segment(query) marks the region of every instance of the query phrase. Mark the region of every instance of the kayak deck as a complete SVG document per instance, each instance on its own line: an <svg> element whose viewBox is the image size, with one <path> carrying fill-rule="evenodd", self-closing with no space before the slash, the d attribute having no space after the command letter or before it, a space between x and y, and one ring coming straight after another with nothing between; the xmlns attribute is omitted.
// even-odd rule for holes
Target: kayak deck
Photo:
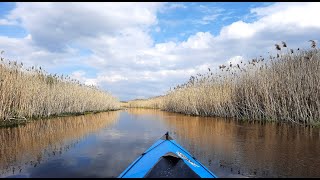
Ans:
<svg viewBox="0 0 320 180"><path fill-rule="evenodd" d="M164 178L171 177L190 178L200 178L200 176L196 174L193 170L188 167L181 158L174 157L169 155L170 156L165 156L161 157L159 161L156 164L144 177L149 178Z"/></svg>
<svg viewBox="0 0 320 180"><path fill-rule="evenodd" d="M198 161L186 150L177 143L166 133L148 149L143 153L127 168L119 175L119 178L161 178L159 177L168 178L215 178L216 176L205 167Z"/></svg>

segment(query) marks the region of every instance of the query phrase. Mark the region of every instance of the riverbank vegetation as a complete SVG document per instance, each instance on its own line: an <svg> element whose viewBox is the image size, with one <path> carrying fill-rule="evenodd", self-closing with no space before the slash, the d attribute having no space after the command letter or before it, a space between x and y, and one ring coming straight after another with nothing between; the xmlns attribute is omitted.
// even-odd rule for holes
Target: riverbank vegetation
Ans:
<svg viewBox="0 0 320 180"><path fill-rule="evenodd" d="M86 112L93 112L113 110L119 109L119 103L118 99L107 92L103 91L96 87L84 85L78 81L74 80L69 77L61 75L61 76L49 74L39 67L24 68L22 63L7 60L1 57L0 68L0 126L5 124L24 122L28 119L56 116L63 114L82 114Z"/></svg>
<svg viewBox="0 0 320 180"><path fill-rule="evenodd" d="M290 122L299 124L320 125L320 52L316 45L316 41L310 40L311 44L311 48L306 50L296 49L290 49L284 41L279 44L275 44L275 48L277 52L275 56L265 57L261 56L248 61L242 61L235 64L230 63L219 65L219 72L213 72L209 67L207 73L189 77L189 81L174 88L165 95L162 99L161 104L151 106L157 106L166 111L201 116L209 116L232 117L240 119L285 122ZM140 101L146 104L146 101Z"/></svg>
<svg viewBox="0 0 320 180"><path fill-rule="evenodd" d="M121 102L121 106L127 108L143 108L158 109L163 107L163 96L158 96L147 99L137 99L126 102Z"/></svg>

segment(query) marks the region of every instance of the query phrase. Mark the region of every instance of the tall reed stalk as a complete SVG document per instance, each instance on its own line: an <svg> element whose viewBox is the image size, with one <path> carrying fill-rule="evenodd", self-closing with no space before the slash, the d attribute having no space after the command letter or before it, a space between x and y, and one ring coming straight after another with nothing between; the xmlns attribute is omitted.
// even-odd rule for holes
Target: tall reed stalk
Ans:
<svg viewBox="0 0 320 180"><path fill-rule="evenodd" d="M286 43L282 41L282 47L276 43L277 55L265 59L261 56L253 59L247 62L240 62L236 64L219 65L219 72L215 73L209 69L207 73L191 77L187 83L179 85L162 97L161 104L152 104L153 107L157 106L166 111L183 113L192 115L209 116L234 117L240 119L270 121L290 122L299 124L320 125L320 51L316 47L315 41L311 41L311 49L303 50L299 50L288 49ZM145 99L144 104L148 104Z"/></svg>
<svg viewBox="0 0 320 180"><path fill-rule="evenodd" d="M0 68L0 121L9 121L14 117L23 117L32 118L45 117L67 113L79 113L89 111L95 111L114 110L119 108L119 101L109 93L92 86L88 86L67 77L48 74L40 68L23 68L23 64L15 61L9 61L1 57Z"/></svg>
<svg viewBox="0 0 320 180"><path fill-rule="evenodd" d="M156 96L158 97L154 97L147 99L137 99L130 101L126 102L122 102L121 105L122 107L135 108L143 108L158 109L162 107L163 105L163 97L161 96Z"/></svg>

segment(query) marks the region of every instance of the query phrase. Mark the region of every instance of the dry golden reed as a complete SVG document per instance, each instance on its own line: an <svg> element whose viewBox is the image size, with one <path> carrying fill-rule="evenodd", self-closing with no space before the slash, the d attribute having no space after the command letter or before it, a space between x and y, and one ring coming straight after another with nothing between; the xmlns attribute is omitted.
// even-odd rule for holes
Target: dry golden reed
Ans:
<svg viewBox="0 0 320 180"><path fill-rule="evenodd" d="M276 44L275 48L277 55L266 59L261 56L253 59L248 62L241 62L237 64L220 65L218 72L213 72L210 68L208 73L191 76L188 82L178 86L162 97L161 104L152 104L152 107L158 107L167 111L193 115L206 116L234 117L239 119L288 122L312 125L320 125L320 53L316 46L316 41L311 41L311 49L305 50L297 49L299 50L288 49L286 43L282 42L283 47L281 51L280 45ZM142 103L148 104L146 99ZM139 105L134 106L139 108Z"/></svg>
<svg viewBox="0 0 320 180"><path fill-rule="evenodd" d="M48 117L52 115L57 115L67 113L80 113L88 111L97 111L114 110L119 108L119 101L109 93L101 90L93 86L88 86L67 77L48 74L40 68L31 67L33 68L24 69L22 63L18 63L15 61L9 61L1 57L0 68L0 121L10 121L11 118L16 117L24 117L28 118L35 117Z"/></svg>
<svg viewBox="0 0 320 180"><path fill-rule="evenodd" d="M136 99L131 101L125 102L121 102L121 106L127 108L146 108L157 109L162 108L163 104L163 97L161 96L156 96L158 97L154 97L147 99Z"/></svg>

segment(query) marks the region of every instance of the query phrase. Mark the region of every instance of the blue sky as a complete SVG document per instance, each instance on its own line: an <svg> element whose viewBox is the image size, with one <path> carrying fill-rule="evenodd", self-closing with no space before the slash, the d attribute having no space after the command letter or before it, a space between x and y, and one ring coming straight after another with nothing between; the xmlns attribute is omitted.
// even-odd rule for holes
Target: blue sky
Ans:
<svg viewBox="0 0 320 180"><path fill-rule="evenodd" d="M84 83L95 85L110 92L121 100L128 100L138 98L146 98L163 94L172 87L185 82L192 75L206 71L208 67L215 69L221 64L248 59L275 51L274 44L285 40L290 48L305 47L309 45L308 40L320 37L320 24L317 19L320 15L320 2L279 3L267 2L192 2L148 3L144 2L134 3L71 3L66 2L52 3L45 2L33 3L0 2L0 49L5 51L3 57L21 62L28 66L41 66L49 73L55 73L68 75Z"/></svg>
<svg viewBox="0 0 320 180"><path fill-rule="evenodd" d="M158 25L164 33L160 33L154 32L152 34L156 43L163 42L170 40L174 40L183 41L187 39L191 35L198 32L200 30L204 32L209 32L214 36L218 35L222 27L236 21L241 20L248 22L252 21L254 17L252 15L249 19L250 8L265 6L271 3L247 2L203 2L201 3L173 3L169 5L169 9L165 11L158 14L159 23Z"/></svg>

